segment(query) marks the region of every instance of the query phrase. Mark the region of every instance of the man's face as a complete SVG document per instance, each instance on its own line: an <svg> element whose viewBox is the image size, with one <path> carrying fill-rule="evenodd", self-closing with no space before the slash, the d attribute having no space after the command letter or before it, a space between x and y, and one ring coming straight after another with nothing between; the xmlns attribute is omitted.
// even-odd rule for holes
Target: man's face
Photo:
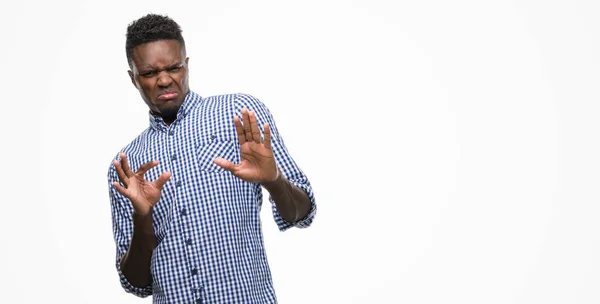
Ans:
<svg viewBox="0 0 600 304"><path fill-rule="evenodd" d="M128 72L134 85L139 91L143 99L153 113L161 116L168 123L172 122L176 117L178 110L189 90L188 81L188 64L189 58L185 58L184 52L179 41L175 40L160 40L136 46L133 50L132 62L131 66L132 70Z"/></svg>

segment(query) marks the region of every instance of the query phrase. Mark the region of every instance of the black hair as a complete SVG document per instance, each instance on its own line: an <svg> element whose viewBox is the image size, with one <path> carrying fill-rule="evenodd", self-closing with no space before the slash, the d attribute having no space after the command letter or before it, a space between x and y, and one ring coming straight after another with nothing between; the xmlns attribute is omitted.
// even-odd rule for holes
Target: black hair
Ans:
<svg viewBox="0 0 600 304"><path fill-rule="evenodd" d="M185 44L180 26L172 19L167 16L165 16L154 14L148 14L130 23L127 28L126 39L126 54L128 62L131 66L132 61L133 51L135 47L143 44L160 40L176 40L180 42L183 51L185 52Z"/></svg>

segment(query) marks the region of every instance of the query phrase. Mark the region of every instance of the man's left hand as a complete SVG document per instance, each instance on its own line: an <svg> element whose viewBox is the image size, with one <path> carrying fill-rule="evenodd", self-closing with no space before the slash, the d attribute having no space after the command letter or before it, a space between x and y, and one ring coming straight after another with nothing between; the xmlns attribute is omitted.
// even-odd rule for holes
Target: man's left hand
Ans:
<svg viewBox="0 0 600 304"><path fill-rule="evenodd" d="M270 135L270 128L267 122L264 126L264 142L261 138L261 132L258 125L255 112L244 109L241 112L243 120L243 125L238 117L234 117L234 122L240 146L241 160L240 164L234 164L223 158L216 158L214 161L217 165L229 171L235 176L245 181L250 182L265 183L275 181L279 175L272 149Z"/></svg>

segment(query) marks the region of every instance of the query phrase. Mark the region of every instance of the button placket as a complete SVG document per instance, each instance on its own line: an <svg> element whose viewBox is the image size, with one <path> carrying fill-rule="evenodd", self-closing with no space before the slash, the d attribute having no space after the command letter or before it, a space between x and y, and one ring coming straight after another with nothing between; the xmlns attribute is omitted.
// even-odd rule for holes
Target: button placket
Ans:
<svg viewBox="0 0 600 304"><path fill-rule="evenodd" d="M192 291L195 299L195 303L203 303L204 292L204 288L201 283L203 267L199 263L200 257L196 256L196 248L199 243L193 230L194 225L191 221L194 210L193 206L187 206L188 203L183 195L182 187L185 181L180 171L186 154L183 151L177 152L180 147L177 144L178 140L182 140L181 136L175 128L177 122L174 122L166 131L167 136L166 140L169 143L166 158L171 168L173 174L171 178L173 183L175 195L177 198L177 206L173 206L179 211L179 219L182 226L182 233L181 237L183 238L185 255L187 256L188 273L190 276ZM212 140L216 138L213 134Z"/></svg>

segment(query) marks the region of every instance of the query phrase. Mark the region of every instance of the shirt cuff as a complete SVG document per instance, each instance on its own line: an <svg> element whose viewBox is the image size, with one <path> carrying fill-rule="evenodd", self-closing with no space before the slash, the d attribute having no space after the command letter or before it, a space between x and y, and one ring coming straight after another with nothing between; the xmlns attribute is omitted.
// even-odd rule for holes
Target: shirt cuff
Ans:
<svg viewBox="0 0 600 304"><path fill-rule="evenodd" d="M117 259L116 267L120 280L121 285L125 291L139 297L144 298L149 296L152 295L152 284L142 288L136 287L131 284L124 275L121 270L120 261L121 260Z"/></svg>
<svg viewBox="0 0 600 304"><path fill-rule="evenodd" d="M272 205L274 218L277 225L280 231L284 231L290 228L294 227L301 228L305 228L309 227L312 223L316 214L316 210L317 210L314 196L312 192L312 188L303 183L298 183L291 181L290 182L302 190L308 195L311 202L311 208L307 215L303 218L297 221L293 222L289 222L282 218L277 209L275 202L271 196L268 197Z"/></svg>

